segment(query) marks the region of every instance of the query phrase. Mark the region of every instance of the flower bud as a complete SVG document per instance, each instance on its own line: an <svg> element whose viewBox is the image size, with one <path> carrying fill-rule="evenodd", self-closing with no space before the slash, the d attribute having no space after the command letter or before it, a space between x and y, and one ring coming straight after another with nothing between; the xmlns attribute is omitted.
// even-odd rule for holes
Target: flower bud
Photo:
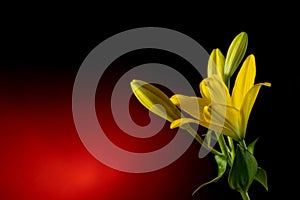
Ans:
<svg viewBox="0 0 300 200"><path fill-rule="evenodd" d="M227 54L225 60L224 72L225 78L227 81L233 75L235 71L238 67L242 60L245 54L247 48L248 42L248 37L247 33L243 32L242 32L236 36L231 43L228 49Z"/></svg>
<svg viewBox="0 0 300 200"><path fill-rule="evenodd" d="M181 113L179 109L175 106L166 94L161 91L161 90L149 83L139 80L132 80L130 84L133 92L142 105L152 112L161 117L171 122L181 117Z"/></svg>
<svg viewBox="0 0 300 200"><path fill-rule="evenodd" d="M246 149L242 147L238 144L237 147L236 156L235 156L233 164L229 172L228 179L228 183L231 189L238 190L236 191L243 192L247 192L253 181L257 172L258 166L258 164L254 156Z"/></svg>
<svg viewBox="0 0 300 200"><path fill-rule="evenodd" d="M219 74L224 82L224 66L225 58L221 51L217 48L218 49L214 49L211 53L208 62L207 70L208 76L209 77L215 74Z"/></svg>

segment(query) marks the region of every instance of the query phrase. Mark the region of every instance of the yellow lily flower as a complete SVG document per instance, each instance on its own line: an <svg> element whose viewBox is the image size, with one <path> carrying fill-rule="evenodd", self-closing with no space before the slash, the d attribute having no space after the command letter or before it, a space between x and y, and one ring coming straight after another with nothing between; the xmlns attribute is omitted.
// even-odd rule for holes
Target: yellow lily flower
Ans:
<svg viewBox="0 0 300 200"><path fill-rule="evenodd" d="M231 96L221 76L214 74L200 82L200 90L202 97L193 97L176 94L169 99L176 105L191 116L191 118L181 118L172 122L171 124L171 128L175 128L188 123L196 123L215 131L220 132L238 141L245 138L247 124L252 108L262 85L267 86L271 86L269 82L254 84L256 73L255 55L249 55L243 63L239 72L237 75ZM197 110L195 106L201 108Z"/></svg>

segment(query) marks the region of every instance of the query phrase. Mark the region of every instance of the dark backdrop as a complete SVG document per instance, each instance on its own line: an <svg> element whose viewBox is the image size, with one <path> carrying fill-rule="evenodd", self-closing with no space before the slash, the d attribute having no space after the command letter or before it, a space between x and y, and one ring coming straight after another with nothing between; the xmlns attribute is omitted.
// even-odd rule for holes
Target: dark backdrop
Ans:
<svg viewBox="0 0 300 200"><path fill-rule="evenodd" d="M288 196L288 182L278 181L294 175L292 174L292 162L288 157L291 148L287 144L291 140L284 126L293 122L290 115L283 116L283 109L293 109L293 99L287 97L296 90L282 90L282 80L294 71L287 63L291 58L287 57L287 51L293 51L284 45L291 42L294 28L267 15L261 18L251 18L234 21L235 17L217 20L194 15L190 17L145 17L139 13L127 19L126 12L115 18L110 15L84 16L80 13L75 17L68 15L57 16L55 12L48 15L41 13L30 15L24 14L12 19L7 15L1 30L0 86L1 90L0 155L1 159L0 172L0 199L87 199L91 200L98 199L112 200L119 199L158 199L218 199L222 197L233 199L240 199L239 193L230 190L225 179L204 188L192 198L191 193L198 185L216 176L216 167L211 155L199 160L197 155L200 147L195 141L184 155L175 162L163 169L154 172L142 174L132 174L118 171L110 168L97 161L85 148L79 138L74 125L72 115L72 89L76 74L81 64L90 51L105 39L122 31L134 28L150 26L169 28L184 33L197 41L209 52L214 48L220 48L224 54L233 37L241 31L247 32L249 37L248 54L252 53L256 56L257 68L256 82L271 82L273 86L262 88L255 103L248 127L247 140L251 141L259 136L255 152L258 162L268 173L269 192L265 191L261 185L254 183L249 192L253 199L273 199L280 191ZM119 60L111 71L107 73L107 77L124 72L123 66L129 68L135 65L150 62L159 62L175 67L181 64L188 67L188 63L175 55L164 52L150 50L128 55ZM109 114L106 119L102 112L98 117L111 127L114 142L126 148L143 151L158 148L173 138L162 134L156 139L141 141L126 137L114 127ZM107 97L97 97L97 110L100 114L103 108L107 112L110 90L114 79L107 78L106 89ZM199 83L202 78L192 73L186 73L192 83ZM138 111L147 114L137 102L134 102ZM283 84L295 85L294 78Z"/></svg>

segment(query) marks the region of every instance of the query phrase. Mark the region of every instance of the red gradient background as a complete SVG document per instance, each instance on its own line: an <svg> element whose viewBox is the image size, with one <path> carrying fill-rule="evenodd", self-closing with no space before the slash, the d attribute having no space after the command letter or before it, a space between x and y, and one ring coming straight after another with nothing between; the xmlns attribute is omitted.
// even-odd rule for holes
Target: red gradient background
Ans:
<svg viewBox="0 0 300 200"><path fill-rule="evenodd" d="M72 112L72 88L76 75L81 63L90 51L103 40L121 31L142 26L134 24L115 27L108 26L95 30L91 30L83 23L74 27L43 26L38 29L34 28L30 29L20 26L13 33L7 32L7 39L3 49L4 58L1 62L0 87L1 91L0 106L0 131L1 135L0 148L0 199L9 200L41 200L98 200L141 199L145 200L194 199L218 199L227 195L231 195L231 199L240 199L239 193L230 190L225 179L200 190L195 196L190 195L201 184L215 177L217 168L211 154L202 159L198 158L199 145L195 141L186 152L175 162L160 170L148 173L136 174L121 172L106 166L97 160L89 153L80 140L73 121ZM111 67L99 85L102 90L96 98L96 103L99 120L110 129L110 139L117 145L136 152L145 152L160 148L171 140L174 132L168 129L168 125L158 134L152 138L144 139L137 139L126 135L116 127L109 111L110 93L115 80L114 75L124 73L124 65L126 70L136 65L152 61L160 62L170 65L175 68L190 67L182 58L177 60L173 55L149 52L142 56L138 54L122 58ZM249 123L249 141L261 135L260 139L257 145L257 152L261 152L257 157L259 164L269 172L270 178L270 193L266 192L261 186L255 183L250 192L255 199L269 198L276 185L272 181L276 170L271 167L273 158L270 150L266 147L274 144L267 139L270 135L271 120L263 121L263 114L270 115L272 89L263 88L254 108L252 117ZM256 30L243 27L216 32L212 30L205 32L199 28L175 23L171 26L162 24L154 25L174 29L180 31L199 41L208 52L217 47L225 52L231 39L241 31L247 31L249 35L249 51L257 56L257 63L265 63L263 55L267 47L262 45L258 49L260 34ZM149 122L147 117L136 117L147 115L146 110L133 98L131 102L131 111L136 122L142 124ZM257 70L257 82L274 80L271 74L266 73L267 69L262 69L260 64ZM194 73L183 71L197 91L199 79ZM78 33L78 29L86 30Z"/></svg>
<svg viewBox="0 0 300 200"><path fill-rule="evenodd" d="M210 157L199 159L197 155L200 146L195 142L182 157L166 168L153 172L142 174L131 174L118 171L104 165L97 160L89 153L81 142L74 125L71 106L72 94L72 86L75 76L60 71L43 69L28 73L27 68L19 72L19 68L13 71L15 79L2 77L2 84L10 87L3 88L4 94L1 99L1 137L0 156L2 160L0 170L1 179L0 184L0 199L139 199L175 199L179 197L183 199L191 199L191 193L200 183L214 176L214 166ZM99 116L99 121L104 122L104 127L110 127L110 139L123 148L133 151L150 151L159 148L172 139L173 133L166 128L160 134L148 139L135 139L121 132L111 119L108 111L99 106L100 113L105 113L109 118L101 120ZM109 95L103 99L97 98L99 105L103 103L106 108L111 108L105 104L108 104ZM210 190L204 190L198 194L205 197L211 196ZM147 115L146 111L135 102L141 114Z"/></svg>

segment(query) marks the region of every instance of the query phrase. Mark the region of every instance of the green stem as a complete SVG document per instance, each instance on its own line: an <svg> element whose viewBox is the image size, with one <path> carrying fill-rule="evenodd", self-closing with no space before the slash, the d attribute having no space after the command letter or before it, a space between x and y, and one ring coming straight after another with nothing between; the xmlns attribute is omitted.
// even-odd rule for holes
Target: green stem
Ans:
<svg viewBox="0 0 300 200"><path fill-rule="evenodd" d="M240 193L242 197L243 200L250 200L250 198L247 191L240 191Z"/></svg>
<svg viewBox="0 0 300 200"><path fill-rule="evenodd" d="M209 147L198 134L191 126L184 125L186 126L180 127L183 128L185 130L192 136L205 148L209 151L216 155L223 156L223 154L212 147Z"/></svg>
<svg viewBox="0 0 300 200"><path fill-rule="evenodd" d="M218 139L219 145L221 150L224 155L228 155L228 148L225 141L224 136L221 134L219 134Z"/></svg>
<svg viewBox="0 0 300 200"><path fill-rule="evenodd" d="M221 134L219 134L218 141L220 148L224 156L225 155L227 157L229 165L232 166L232 160L229 154L228 148L225 141L224 136Z"/></svg>
<svg viewBox="0 0 300 200"><path fill-rule="evenodd" d="M241 146L245 148L246 150L247 148L247 146L245 140L244 139L239 142Z"/></svg>
<svg viewBox="0 0 300 200"><path fill-rule="evenodd" d="M232 160L234 160L235 154L235 148L233 140L231 137L227 136L228 141L230 149L230 152Z"/></svg>
<svg viewBox="0 0 300 200"><path fill-rule="evenodd" d="M228 141L230 149L231 160L233 161L235 156L235 148L233 140L231 137L227 136ZM225 83L227 86L229 92L230 90L230 76L226 76L225 79Z"/></svg>

